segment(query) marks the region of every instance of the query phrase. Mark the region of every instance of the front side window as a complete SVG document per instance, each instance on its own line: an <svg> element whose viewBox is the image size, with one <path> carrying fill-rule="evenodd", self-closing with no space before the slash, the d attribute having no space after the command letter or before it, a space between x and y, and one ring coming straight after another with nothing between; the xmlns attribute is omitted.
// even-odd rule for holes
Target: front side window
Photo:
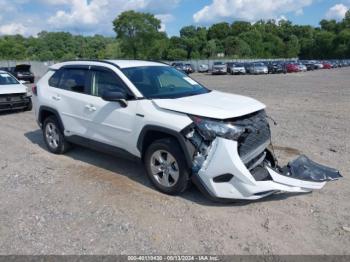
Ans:
<svg viewBox="0 0 350 262"><path fill-rule="evenodd" d="M104 93L105 92L120 92L127 93L127 92L122 81L114 73L107 71L93 70L92 79L91 95L97 96L101 98Z"/></svg>
<svg viewBox="0 0 350 262"><path fill-rule="evenodd" d="M142 67L126 68L122 70L123 72L130 80L139 90L146 98L176 98L207 93L210 91L198 83L181 72L171 67L163 66L146 66Z"/></svg>
<svg viewBox="0 0 350 262"><path fill-rule="evenodd" d="M4 73L0 73L0 85L15 85L20 83L14 78L14 77L7 73L3 72Z"/></svg>
<svg viewBox="0 0 350 262"><path fill-rule="evenodd" d="M68 68L63 70L61 78L59 85L59 88L62 89L66 90L80 93L84 93L87 89L88 77L88 70L82 69L68 69Z"/></svg>

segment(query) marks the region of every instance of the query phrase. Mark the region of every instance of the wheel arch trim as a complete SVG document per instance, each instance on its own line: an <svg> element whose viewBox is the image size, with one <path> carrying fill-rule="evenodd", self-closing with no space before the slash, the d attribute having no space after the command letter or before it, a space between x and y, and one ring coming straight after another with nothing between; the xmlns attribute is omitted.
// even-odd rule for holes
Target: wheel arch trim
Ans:
<svg viewBox="0 0 350 262"><path fill-rule="evenodd" d="M175 138L179 144L184 154L187 166L192 169L193 161L193 155L194 151L191 144L187 141L186 140L181 131L180 132L167 128L159 126L153 125L147 125L145 126L144 126L140 133L137 143L137 148L141 154L141 158L143 156L144 150L144 140L147 135L151 132L159 132Z"/></svg>
<svg viewBox="0 0 350 262"><path fill-rule="evenodd" d="M60 128L63 133L65 129L63 123L59 114L57 110L50 107L44 106L40 106L39 111L38 117L38 121L41 127L42 127L43 123L43 112L47 111L48 112L49 112L55 116L58 122Z"/></svg>

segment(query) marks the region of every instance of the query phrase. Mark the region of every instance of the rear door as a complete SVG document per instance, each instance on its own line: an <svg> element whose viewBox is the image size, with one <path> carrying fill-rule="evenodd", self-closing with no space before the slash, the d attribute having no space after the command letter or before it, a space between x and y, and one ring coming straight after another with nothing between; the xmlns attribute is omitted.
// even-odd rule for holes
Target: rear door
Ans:
<svg viewBox="0 0 350 262"><path fill-rule="evenodd" d="M90 95L91 81L89 66L69 66L61 69L50 79L49 84L53 89L50 98L60 114L63 123L65 128L65 133L67 136L76 135L85 137L89 137L89 125L94 112L91 108L87 106L91 97Z"/></svg>

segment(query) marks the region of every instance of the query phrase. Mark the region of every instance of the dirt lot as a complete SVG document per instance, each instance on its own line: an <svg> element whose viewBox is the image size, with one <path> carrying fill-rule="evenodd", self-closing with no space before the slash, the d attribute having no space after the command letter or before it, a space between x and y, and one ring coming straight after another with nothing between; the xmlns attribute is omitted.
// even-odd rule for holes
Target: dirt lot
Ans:
<svg viewBox="0 0 350 262"><path fill-rule="evenodd" d="M350 254L350 211L350 135L350 68L295 74L263 76L223 76L193 75L197 79L211 88L251 96L263 102L268 106L268 114L278 122L278 126L273 127L273 140L282 164L302 153L317 161L339 168L344 176L341 181L329 183L323 190L305 195L276 195L262 201L252 203L223 205L210 202L194 188L182 196L170 197L155 191L146 179L142 167L126 161L78 147L64 156L51 155L46 150L32 112L5 114L0 115L0 254L203 254Z"/></svg>

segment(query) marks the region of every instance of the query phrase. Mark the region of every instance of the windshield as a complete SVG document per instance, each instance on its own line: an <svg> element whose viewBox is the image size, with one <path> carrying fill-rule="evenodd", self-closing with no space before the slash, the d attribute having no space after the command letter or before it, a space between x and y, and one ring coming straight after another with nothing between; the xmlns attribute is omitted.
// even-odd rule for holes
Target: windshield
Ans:
<svg viewBox="0 0 350 262"><path fill-rule="evenodd" d="M138 89L146 98L177 98L201 94L210 92L209 90L202 86L198 83L183 73L171 67L163 66L147 66L145 67L140 67L128 68L122 69L123 72L129 79Z"/></svg>
<svg viewBox="0 0 350 262"><path fill-rule="evenodd" d="M225 63L223 62L214 62L214 65L225 65Z"/></svg>
<svg viewBox="0 0 350 262"><path fill-rule="evenodd" d="M264 67L266 65L263 63L254 63L254 66Z"/></svg>
<svg viewBox="0 0 350 262"><path fill-rule="evenodd" d="M2 74L0 71L0 85L12 85L19 84L19 83L14 77L9 74L4 72Z"/></svg>

